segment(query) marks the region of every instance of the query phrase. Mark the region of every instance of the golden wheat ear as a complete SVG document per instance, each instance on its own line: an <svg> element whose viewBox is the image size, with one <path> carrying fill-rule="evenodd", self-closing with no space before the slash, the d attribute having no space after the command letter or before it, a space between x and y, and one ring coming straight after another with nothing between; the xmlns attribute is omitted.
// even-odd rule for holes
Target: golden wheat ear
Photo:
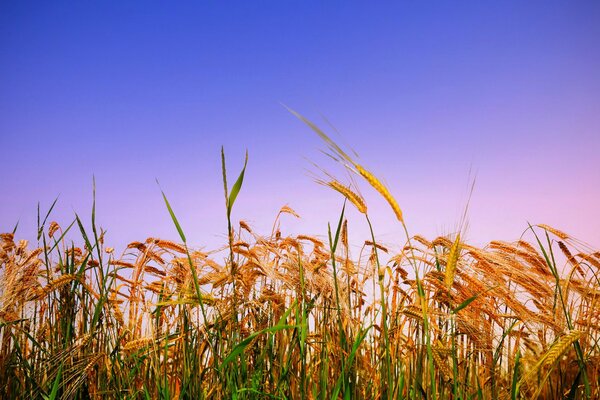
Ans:
<svg viewBox="0 0 600 400"><path fill-rule="evenodd" d="M392 209L398 221L403 222L403 215L401 210L395 198L391 194L387 187L380 182L374 175L365 169L361 165L355 164L354 165L358 172L375 190L381 194L388 203Z"/></svg>
<svg viewBox="0 0 600 400"><path fill-rule="evenodd" d="M445 273L444 282L446 287L450 288L454 282L454 279L457 265L460 254L460 233L458 233L452 245L448 254Z"/></svg>
<svg viewBox="0 0 600 400"><path fill-rule="evenodd" d="M357 193L353 191L348 187L342 184L336 180L332 180L328 182L318 181L318 183L325 185L333 189L341 194L353 204L361 214L367 214L367 206L365 200Z"/></svg>

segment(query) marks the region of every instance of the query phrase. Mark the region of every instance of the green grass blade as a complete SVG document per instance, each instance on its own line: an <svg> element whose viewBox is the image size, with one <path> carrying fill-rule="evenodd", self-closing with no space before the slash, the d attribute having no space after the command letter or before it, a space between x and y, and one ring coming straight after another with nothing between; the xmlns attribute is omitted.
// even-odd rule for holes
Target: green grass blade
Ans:
<svg viewBox="0 0 600 400"><path fill-rule="evenodd" d="M19 224L20 221L18 220L14 227L12 231L12 234L15 235L18 228Z"/></svg>
<svg viewBox="0 0 600 400"><path fill-rule="evenodd" d="M185 243L187 242L185 235L177 218L163 190L161 188L161 193L164 200L166 206L173 222L175 225L179 235L182 241ZM157 179L157 185L158 183L160 188L160 185Z"/></svg>
<svg viewBox="0 0 600 400"><path fill-rule="evenodd" d="M48 252L48 253L52 253L54 250L66 235L74 225L77 221L76 219L71 222L71 223L63 232L59 238L55 240L55 242Z"/></svg>
<svg viewBox="0 0 600 400"><path fill-rule="evenodd" d="M51 392L48 396L43 396L48 400L54 400L57 398L60 385L62 378L63 363L61 363L56 377L53 384Z"/></svg>
<svg viewBox="0 0 600 400"><path fill-rule="evenodd" d="M460 304L455 308L452 311L453 314L456 314L461 310L465 308L471 303L475 300L476 300L479 295L482 294L486 293L496 288L498 286L494 286L486 290L485 292L476 294L473 296L467 299Z"/></svg>
<svg viewBox="0 0 600 400"><path fill-rule="evenodd" d="M240 191L242 186L247 165L248 159L248 153L246 150L244 165L241 172L236 181L232 187L228 197L227 206L227 210L229 216L234 204ZM225 170L224 171L225 174Z"/></svg>
<svg viewBox="0 0 600 400"><path fill-rule="evenodd" d="M81 221L81 220L77 214L76 212L76 221L79 227L81 233L86 245L88 248L90 252L91 252L93 248L90 241L88 236Z"/></svg>
<svg viewBox="0 0 600 400"><path fill-rule="evenodd" d="M238 343L230 353L223 361L220 368L222 370L226 365L234 360L237 356L241 354L250 343L257 337L265 333L270 333L280 331L280 330L297 328L297 325L275 325L277 326L270 327L251 334L245 339Z"/></svg>
<svg viewBox="0 0 600 400"><path fill-rule="evenodd" d="M455 314L466 307L478 297L478 295L475 295L473 296L462 302L462 303L452 310L452 313Z"/></svg>
<svg viewBox="0 0 600 400"><path fill-rule="evenodd" d="M519 392L519 388L518 384L519 380L519 374L520 364L521 354L519 350L516 355L515 364L513 369L513 373L511 389L511 400L517 400Z"/></svg>
<svg viewBox="0 0 600 400"><path fill-rule="evenodd" d="M53 202L45 216L44 221L40 223L39 212L39 208L40 206L38 202L38 231L37 240L39 240L40 239L43 232L43 230L48 218L56 204L58 199L58 195Z"/></svg>
<svg viewBox="0 0 600 400"><path fill-rule="evenodd" d="M222 175L222 179L223 181L225 198L226 206L227 207L229 198L227 181L226 164L225 157L224 148L222 145L221 150L221 157Z"/></svg>

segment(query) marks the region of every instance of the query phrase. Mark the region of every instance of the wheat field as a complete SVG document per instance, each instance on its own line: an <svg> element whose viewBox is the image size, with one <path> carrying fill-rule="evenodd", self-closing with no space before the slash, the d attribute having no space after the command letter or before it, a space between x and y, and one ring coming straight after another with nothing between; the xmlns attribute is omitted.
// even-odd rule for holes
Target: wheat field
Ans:
<svg viewBox="0 0 600 400"><path fill-rule="evenodd" d="M79 216L64 226L52 220L50 212L40 215L37 244L18 239L13 233L0 234L0 392L6 398L77 399L412 399L600 399L600 253L561 231L543 224L530 226L519 242L493 241L481 248L462 241L463 231L430 239L410 234L397 201L378 179L344 152L313 124L305 120L324 140L332 156L384 198L407 236L398 239L398 253L379 244L373 228L358 254L351 254L345 208L356 207L370 227L368 206L351 181L349 186L330 176L319 182L338 192L345 206L324 236L288 235L276 228L267 234L256 232L244 221L233 222L231 212L243 184L245 167L232 187L228 187L223 156L223 171L229 236L221 248L203 252L190 247L166 195L162 196L180 237L179 242L150 238L129 244L121 253L109 246L91 211L91 229L86 230ZM276 218L296 212L284 206ZM79 242L66 239L76 232Z"/></svg>

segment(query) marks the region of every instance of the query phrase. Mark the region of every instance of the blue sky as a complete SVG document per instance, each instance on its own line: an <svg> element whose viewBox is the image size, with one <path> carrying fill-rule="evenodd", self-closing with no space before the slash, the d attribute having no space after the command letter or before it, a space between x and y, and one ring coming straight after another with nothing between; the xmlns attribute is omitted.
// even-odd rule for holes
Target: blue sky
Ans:
<svg viewBox="0 0 600 400"><path fill-rule="evenodd" d="M387 182L404 211L411 232L431 236L454 231L466 200L469 169L477 172L477 182L471 203L469 239L479 244L494 239L516 240L529 222L552 224L598 247L600 235L600 89L600 2L380 2L276 2L84 2L3 2L0 7L0 155L5 167L0 170L0 231L9 231L19 219L21 237L33 236L37 201L46 207L61 194L54 218L66 226L74 211L89 217L92 177L96 175L99 223L108 230L108 240L120 245L149 236L176 237L154 179L159 179L194 244L213 246L222 241L226 230L219 157L224 144L232 174L241 167L246 148L250 156L247 178L233 217L246 220L266 235L279 208L287 203L304 217L300 221L284 220L284 231L325 234L327 221L335 221L342 201L337 195L313 183L305 170L311 167L307 157L342 177L344 172L319 154L320 141L280 105L284 103L325 127L325 117L340 132L333 137L360 153L362 163ZM385 243L398 243L402 235L385 203L363 186L377 230ZM364 221L350 213L357 241L365 235Z"/></svg>

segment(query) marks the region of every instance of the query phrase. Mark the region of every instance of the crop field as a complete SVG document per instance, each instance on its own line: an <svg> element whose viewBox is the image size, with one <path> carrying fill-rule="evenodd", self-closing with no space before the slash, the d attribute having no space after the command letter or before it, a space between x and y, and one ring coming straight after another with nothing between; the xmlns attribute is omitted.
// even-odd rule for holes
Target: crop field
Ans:
<svg viewBox="0 0 600 400"><path fill-rule="evenodd" d="M243 187L245 167L232 185L227 183L224 153L222 166L229 236L221 248L203 252L191 247L164 192L165 212L169 213L180 238L177 242L150 237L118 251L105 242L104 232L95 222L95 209L64 224L52 220L52 209L39 213L37 243L20 240L13 231L0 234L0 392L4 398L76 399L563 399L600 399L600 253L550 225L531 225L519 242L493 241L481 248L463 241L463 229L446 236L427 238L415 234L405 225L400 205L387 187L311 122L304 120L323 140L330 155L353 175L348 184L326 173L319 182L340 195L340 214L330 217L329 231L290 236L275 227L272 232L255 232L245 221L231 218L235 203ZM347 209L355 206L370 228L369 207L357 189L357 182L378 193L406 235L396 240L401 252L393 252L379 243L374 228L357 255L349 253ZM296 211L283 206L277 218Z"/></svg>

